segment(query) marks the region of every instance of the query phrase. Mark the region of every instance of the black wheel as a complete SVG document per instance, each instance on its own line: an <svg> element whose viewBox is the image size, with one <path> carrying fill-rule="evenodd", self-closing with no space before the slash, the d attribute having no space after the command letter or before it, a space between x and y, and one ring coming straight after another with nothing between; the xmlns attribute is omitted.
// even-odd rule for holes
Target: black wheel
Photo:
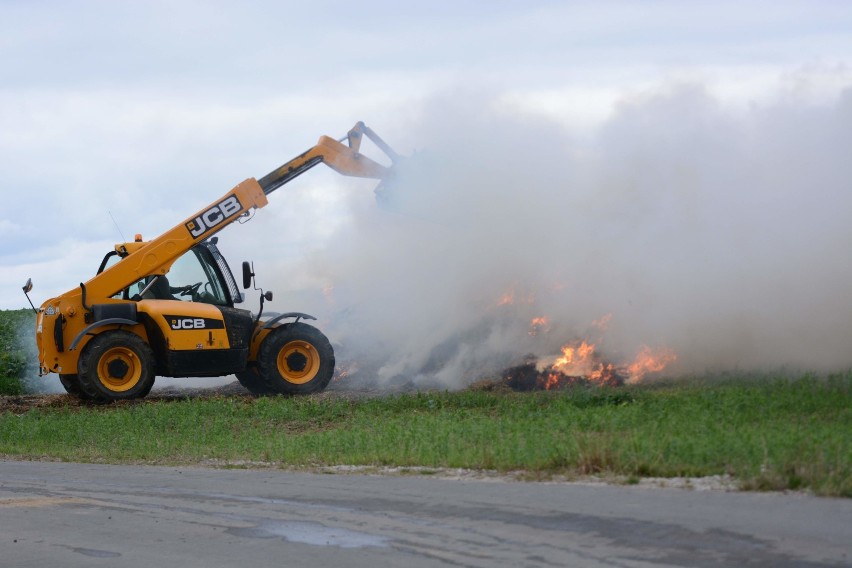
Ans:
<svg viewBox="0 0 852 568"><path fill-rule="evenodd" d="M154 382L154 354L150 347L137 335L123 330L105 331L90 341L83 350L78 362L78 373L81 390L92 398L101 401L122 400L145 397L150 391Z"/></svg>
<svg viewBox="0 0 852 568"><path fill-rule="evenodd" d="M327 338L318 329L300 322L280 326L265 338L259 350L257 362L259 374L267 387L277 393L286 394L307 394L321 391L329 384L334 371L335 361L333 349Z"/></svg>
<svg viewBox="0 0 852 568"><path fill-rule="evenodd" d="M59 377L61 384L69 395L76 396L83 400L91 400L91 397L83 391L80 384L78 375L74 374L60 374Z"/></svg>
<svg viewBox="0 0 852 568"><path fill-rule="evenodd" d="M260 376L255 368L248 368L244 371L235 373L239 383L251 393L256 396L262 396L274 394L277 394L277 392L269 388Z"/></svg>

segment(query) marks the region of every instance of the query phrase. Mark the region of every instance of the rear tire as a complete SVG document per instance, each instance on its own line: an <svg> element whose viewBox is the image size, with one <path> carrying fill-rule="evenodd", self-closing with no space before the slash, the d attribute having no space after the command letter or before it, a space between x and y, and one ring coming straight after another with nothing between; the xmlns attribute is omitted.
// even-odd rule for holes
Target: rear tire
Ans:
<svg viewBox="0 0 852 568"><path fill-rule="evenodd" d="M286 394L308 394L322 391L328 385L334 372L335 360L333 349L327 338L315 327L299 322L280 326L271 332L264 340L259 350L257 361L259 374L266 386L275 393Z"/></svg>
<svg viewBox="0 0 852 568"><path fill-rule="evenodd" d="M78 362L79 383L83 393L98 401L124 400L145 397L150 391L154 383L154 355L152 350L138 335L122 330L105 331L90 341L83 350Z"/></svg>

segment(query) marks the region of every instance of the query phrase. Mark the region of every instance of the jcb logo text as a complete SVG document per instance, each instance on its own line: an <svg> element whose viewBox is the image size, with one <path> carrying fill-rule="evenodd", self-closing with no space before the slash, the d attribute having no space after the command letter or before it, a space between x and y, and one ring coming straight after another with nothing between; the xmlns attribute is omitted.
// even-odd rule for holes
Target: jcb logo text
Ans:
<svg viewBox="0 0 852 568"><path fill-rule="evenodd" d="M239 212L243 208L235 195L231 195L219 203L211 207L196 217L185 225L193 238L197 238L203 234Z"/></svg>
<svg viewBox="0 0 852 568"><path fill-rule="evenodd" d="M184 318L182 319L172 319L170 322L170 326L173 330L190 329L205 329L205 320L202 318Z"/></svg>

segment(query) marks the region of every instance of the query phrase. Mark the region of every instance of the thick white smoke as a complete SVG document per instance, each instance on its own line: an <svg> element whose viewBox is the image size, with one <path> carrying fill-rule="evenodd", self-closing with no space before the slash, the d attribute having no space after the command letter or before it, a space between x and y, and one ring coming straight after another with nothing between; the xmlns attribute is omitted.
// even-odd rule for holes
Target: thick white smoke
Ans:
<svg viewBox="0 0 852 568"><path fill-rule="evenodd" d="M323 249L306 257L300 270L327 284L325 329L337 345L339 365L365 381L420 381L452 387L501 369L528 354L555 355L564 342L593 333L605 355L615 360L629 360L642 345L667 346L679 355L670 372L704 372L708 370L792 368L825 371L852 366L852 222L852 88L828 103L810 105L788 96L747 108L729 108L695 84L627 100L598 130L581 136L552 122L511 112L487 97L433 99L408 130L412 140L387 140L400 149L413 146L424 149L400 169L385 209L359 197L350 200L352 218ZM608 330L596 331L591 322L611 313ZM545 315L549 323L531 331L530 320Z"/></svg>

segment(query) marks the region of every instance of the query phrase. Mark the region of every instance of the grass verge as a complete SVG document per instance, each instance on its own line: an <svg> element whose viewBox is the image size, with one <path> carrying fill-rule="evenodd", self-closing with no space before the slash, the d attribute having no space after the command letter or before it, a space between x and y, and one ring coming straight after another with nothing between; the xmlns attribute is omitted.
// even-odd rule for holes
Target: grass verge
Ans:
<svg viewBox="0 0 852 568"><path fill-rule="evenodd" d="M746 489L769 490L808 489L820 495L852 496L852 372L824 378L677 381L669 383L611 389L584 388L553 392L517 393L494 391L433 392L359 400L303 398L219 398L121 404L105 407L40 408L18 415L8 412L0 415L0 454L31 459L47 458L83 462L185 464L216 460L222 462L261 462L300 467L339 465L415 466L528 471L534 476L601 474L627 478L731 475Z"/></svg>

